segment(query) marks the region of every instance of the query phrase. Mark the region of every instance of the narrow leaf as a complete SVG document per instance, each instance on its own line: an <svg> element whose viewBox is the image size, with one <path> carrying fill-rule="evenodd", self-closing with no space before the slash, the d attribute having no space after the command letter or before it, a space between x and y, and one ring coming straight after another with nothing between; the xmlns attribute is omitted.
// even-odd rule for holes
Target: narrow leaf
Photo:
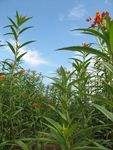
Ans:
<svg viewBox="0 0 113 150"><path fill-rule="evenodd" d="M58 49L59 50L63 50L72 51L76 51L83 52L81 51L89 53L90 54L94 54L104 59L109 60L109 58L105 53L101 52L98 50L90 47L76 46L72 46L70 47L66 47Z"/></svg>
<svg viewBox="0 0 113 150"><path fill-rule="evenodd" d="M113 66L110 64L106 62L102 62L102 63L113 75Z"/></svg>
<svg viewBox="0 0 113 150"><path fill-rule="evenodd" d="M77 30L82 31L84 31L84 33L90 33L90 34L98 37L102 39L108 44L109 44L108 41L109 40L105 37L107 36L105 36L101 33L95 30L91 29L87 28L89 29L85 28L81 28L72 30L73 31Z"/></svg>
<svg viewBox="0 0 113 150"><path fill-rule="evenodd" d="M13 46L10 42L7 41L7 43L10 49L12 50L13 54L15 54L15 50Z"/></svg>
<svg viewBox="0 0 113 150"><path fill-rule="evenodd" d="M19 48L21 48L25 46L34 42L36 41L29 41L27 42L26 42L19 46Z"/></svg>
<svg viewBox="0 0 113 150"><path fill-rule="evenodd" d="M9 28L11 28L13 35L15 39L16 40L17 40L17 36L18 37L16 32L14 28L12 26Z"/></svg>
<svg viewBox="0 0 113 150"><path fill-rule="evenodd" d="M9 17L8 18L12 24L16 29L18 28L15 22Z"/></svg>
<svg viewBox="0 0 113 150"><path fill-rule="evenodd" d="M24 53L20 55L17 59L18 62L27 52L24 52Z"/></svg>
<svg viewBox="0 0 113 150"><path fill-rule="evenodd" d="M27 146L23 141L19 140L15 140L14 142L20 147L24 150L29 150Z"/></svg>
<svg viewBox="0 0 113 150"><path fill-rule="evenodd" d="M112 52L113 52L113 21L111 23L110 32L109 39L110 37L109 41L110 39L110 44Z"/></svg>
<svg viewBox="0 0 113 150"><path fill-rule="evenodd" d="M33 27L34 26L31 26L24 28L18 33L21 34L25 31Z"/></svg>
<svg viewBox="0 0 113 150"><path fill-rule="evenodd" d="M14 33L5 33L7 34L3 34L6 35L12 35Z"/></svg>
<svg viewBox="0 0 113 150"><path fill-rule="evenodd" d="M102 106L96 105L98 104L93 104L94 108L95 107L103 113L106 117L112 121L113 121L113 113L112 113Z"/></svg>

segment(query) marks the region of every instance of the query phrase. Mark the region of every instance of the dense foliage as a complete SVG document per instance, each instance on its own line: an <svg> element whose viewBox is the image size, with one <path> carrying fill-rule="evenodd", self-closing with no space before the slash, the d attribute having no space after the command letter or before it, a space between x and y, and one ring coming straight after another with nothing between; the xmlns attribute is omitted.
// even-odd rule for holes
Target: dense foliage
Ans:
<svg viewBox="0 0 113 150"><path fill-rule="evenodd" d="M0 150L38 150L46 148L50 146L54 148L51 149L72 150L113 150L113 21L108 12L96 12L96 15L93 19L89 17L85 20L88 22L92 22L89 28L74 29L82 32L84 34L88 34L93 36L97 39L95 43L83 43L82 46L72 46L59 49L58 50L74 51L78 52L75 57L72 58L72 70L68 70L62 66L56 70L56 77L51 77L52 83L48 85L44 85L43 81L43 77L41 74L34 71L26 70L21 67L21 59L28 52L22 53L22 48L27 45L35 41L28 41L24 43L20 44L20 37L23 32L31 28L31 26L25 27L23 24L32 18L20 15L16 12L15 20L8 18L10 23L7 27L10 31L4 35L11 35L13 42L8 41L0 45L1 47L5 46L9 48L15 58L11 59L8 59L1 61L0 74Z"/></svg>

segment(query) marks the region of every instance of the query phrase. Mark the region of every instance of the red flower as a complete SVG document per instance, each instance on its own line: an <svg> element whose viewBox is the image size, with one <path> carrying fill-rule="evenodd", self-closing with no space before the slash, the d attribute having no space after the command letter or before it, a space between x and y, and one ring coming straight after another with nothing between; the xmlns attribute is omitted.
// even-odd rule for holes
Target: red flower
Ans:
<svg viewBox="0 0 113 150"><path fill-rule="evenodd" d="M83 43L81 44L85 47L89 47L89 44L87 43Z"/></svg>
<svg viewBox="0 0 113 150"><path fill-rule="evenodd" d="M95 27L96 26L96 22L94 22L91 26L91 27Z"/></svg>
<svg viewBox="0 0 113 150"><path fill-rule="evenodd" d="M102 16L98 10L96 13L96 16L94 18L95 23L100 24L102 24L103 19Z"/></svg>
<svg viewBox="0 0 113 150"><path fill-rule="evenodd" d="M33 103L32 107L33 106L35 108L39 108L39 105L37 102Z"/></svg>
<svg viewBox="0 0 113 150"><path fill-rule="evenodd" d="M105 30L106 29L105 24L105 20L107 16L110 20L111 19L109 14L110 13L106 11L105 13L105 11L101 13L98 11L97 11L95 17L94 18L93 25L92 23L91 27L95 27L96 25L100 25L100 27L103 27L101 28ZM86 20L89 21L89 19Z"/></svg>
<svg viewBox="0 0 113 150"><path fill-rule="evenodd" d="M85 21L90 22L92 20L91 17L89 17L85 19L87 20Z"/></svg>
<svg viewBox="0 0 113 150"><path fill-rule="evenodd" d="M102 12L102 17L104 18L106 16L106 12Z"/></svg>
<svg viewBox="0 0 113 150"><path fill-rule="evenodd" d="M110 17L110 16L109 12L105 11L107 12L102 12L102 16L105 20L106 18L107 15L109 19Z"/></svg>
<svg viewBox="0 0 113 150"><path fill-rule="evenodd" d="M0 75L0 81L1 81L5 79L5 75Z"/></svg>

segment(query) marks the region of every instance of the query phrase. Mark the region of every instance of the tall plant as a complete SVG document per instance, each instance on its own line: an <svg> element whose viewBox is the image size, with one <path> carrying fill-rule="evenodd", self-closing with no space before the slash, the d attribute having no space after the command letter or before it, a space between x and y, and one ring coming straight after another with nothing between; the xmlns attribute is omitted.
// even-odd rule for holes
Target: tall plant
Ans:
<svg viewBox="0 0 113 150"><path fill-rule="evenodd" d="M12 39L12 42L8 41L6 41L5 46L7 46L9 48L13 55L13 59L7 59L4 61L2 61L2 69L3 75L0 75L0 88L2 95L1 93L0 99L1 103L0 108L0 116L1 114L0 121L0 130L2 134L0 136L1 139L0 140L3 141L7 139L10 140L15 140L16 138L15 131L15 116L23 110L24 109L20 106L18 106L19 109L17 109L17 103L15 96L15 92L17 92L17 90L19 87L19 78L23 76L25 73L25 71L22 67L21 69L20 63L22 58L27 52L22 53L22 48L35 41L29 41L22 43L20 41L20 36L27 30L31 28L32 28L32 26L28 26L28 27L23 26L27 21L31 19L31 17L28 17L20 15L17 11L16 13L15 20L9 17L8 19L9 19L10 24L4 28L8 28L9 32L4 35L10 35ZM7 133L5 130L5 124L7 127ZM9 104L5 104L4 101L8 103ZM6 88L6 90L3 89ZM7 122L6 120L7 118ZM17 87L18 85L18 88ZM20 95L19 96L20 98Z"/></svg>

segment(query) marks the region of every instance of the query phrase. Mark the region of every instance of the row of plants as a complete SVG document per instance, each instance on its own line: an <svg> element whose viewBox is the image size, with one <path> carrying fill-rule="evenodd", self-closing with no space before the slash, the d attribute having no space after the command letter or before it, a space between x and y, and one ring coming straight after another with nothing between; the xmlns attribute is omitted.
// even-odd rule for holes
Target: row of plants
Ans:
<svg viewBox="0 0 113 150"><path fill-rule="evenodd" d="M25 27L24 23L26 23L31 17L21 16L17 11L15 19L9 18L8 17L10 24L4 28L8 28L9 32L4 35L10 35L14 42L7 41L4 43L1 42L1 48L8 47L13 55L13 59L8 59L1 61L0 74L0 150L42 150L46 149L67 150L112 150L113 148L113 21L108 12L104 12L100 13L98 10L94 18L87 18L86 21L90 23L90 27L86 28L75 29L72 31L80 31L84 34L92 35L96 39L94 43L83 43L82 46L71 46L58 49L58 51L75 51L77 55L72 58L72 70L68 70L62 66L57 69L54 77L49 78L53 81L46 86L43 82L43 75L34 71L26 70L22 67L22 59L27 52L23 53L21 48L36 41L29 41L22 43L20 42L20 38L23 33L33 27L31 26Z"/></svg>

